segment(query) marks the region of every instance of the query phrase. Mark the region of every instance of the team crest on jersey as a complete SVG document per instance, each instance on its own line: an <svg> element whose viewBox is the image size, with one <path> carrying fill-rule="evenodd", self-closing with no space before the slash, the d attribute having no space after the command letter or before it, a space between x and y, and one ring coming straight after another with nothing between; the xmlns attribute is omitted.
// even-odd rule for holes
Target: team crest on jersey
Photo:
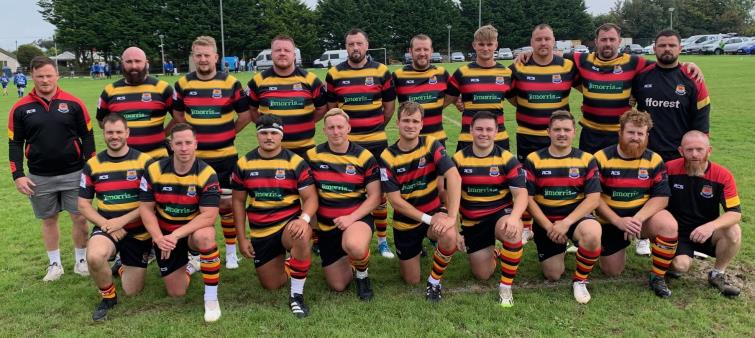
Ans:
<svg viewBox="0 0 755 338"><path fill-rule="evenodd" d="M293 84L293 85L292 89L296 91L301 91L303 88L301 83L297 83Z"/></svg>
<svg viewBox="0 0 755 338"><path fill-rule="evenodd" d="M675 92L676 94L681 95L685 95L686 93L686 87L682 84L678 84L676 87Z"/></svg>
<svg viewBox="0 0 755 338"><path fill-rule="evenodd" d="M552 83L553 83L557 84L562 82L561 75L559 74L553 74L552 77Z"/></svg>
<svg viewBox="0 0 755 338"><path fill-rule="evenodd" d="M283 180L286 178L285 171L283 168L277 168L275 174L275 179L279 180Z"/></svg>
<svg viewBox="0 0 755 338"><path fill-rule="evenodd" d="M623 69L620 67L622 66L616 65L613 70L613 74L619 74L623 73Z"/></svg>
<svg viewBox="0 0 755 338"><path fill-rule="evenodd" d="M496 85L503 85L505 81L504 77L502 76L497 76L495 80Z"/></svg>
<svg viewBox="0 0 755 338"><path fill-rule="evenodd" d="M354 165L348 164L345 168L345 173L348 175L355 175L356 173L356 169Z"/></svg>
<svg viewBox="0 0 755 338"><path fill-rule="evenodd" d="M373 76L369 76L365 78L365 85L370 86L374 85L374 78Z"/></svg>
<svg viewBox="0 0 755 338"><path fill-rule="evenodd" d="M713 187L710 185L706 185L708 184L704 185L703 186L700 195L705 198L712 198L713 196Z"/></svg>
<svg viewBox="0 0 755 338"><path fill-rule="evenodd" d="M152 98L151 93L143 93L141 97L141 101L144 102L151 102L152 100Z"/></svg>
<svg viewBox="0 0 755 338"><path fill-rule="evenodd" d="M212 98L221 98L222 96L222 90L217 88L212 90Z"/></svg>
<svg viewBox="0 0 755 338"><path fill-rule="evenodd" d="M424 156L420 158L418 162L418 168L424 168L426 165L426 159Z"/></svg>
<svg viewBox="0 0 755 338"><path fill-rule="evenodd" d="M649 178L649 174L647 169L645 168L639 168L638 173L638 179L642 180L646 180Z"/></svg>
<svg viewBox="0 0 755 338"><path fill-rule="evenodd" d="M579 178L580 174L579 168L573 167L571 168L569 168L569 178L570 178L574 179Z"/></svg>
<svg viewBox="0 0 755 338"><path fill-rule="evenodd" d="M188 186L186 195L191 197L196 196L197 191L196 190L196 186L194 185L190 185L192 186Z"/></svg>
<svg viewBox="0 0 755 338"><path fill-rule="evenodd" d="M489 176L494 177L496 177L500 175L500 171L498 167L499 166L491 166L489 169Z"/></svg>
<svg viewBox="0 0 755 338"><path fill-rule="evenodd" d="M436 76L434 74L433 76L429 78L428 83L431 84L437 84L438 81Z"/></svg>
<svg viewBox="0 0 755 338"><path fill-rule="evenodd" d="M69 112L69 108L67 103L60 103L58 107L58 111L62 113L67 113Z"/></svg>
<svg viewBox="0 0 755 338"><path fill-rule="evenodd" d="M137 171L135 170L127 170L126 177L127 181L133 181L137 179Z"/></svg>

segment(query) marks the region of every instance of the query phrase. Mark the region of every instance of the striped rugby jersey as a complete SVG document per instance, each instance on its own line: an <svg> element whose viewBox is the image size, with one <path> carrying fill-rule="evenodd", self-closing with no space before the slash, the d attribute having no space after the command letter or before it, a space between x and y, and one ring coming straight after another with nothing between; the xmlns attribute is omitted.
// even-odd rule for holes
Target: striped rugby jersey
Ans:
<svg viewBox="0 0 755 338"><path fill-rule="evenodd" d="M427 136L431 136L440 141L446 140L447 136L443 128L443 106L449 75L445 68L432 65L426 70L415 70L412 65L407 65L402 68L397 70L393 73L396 89L396 93L400 104L407 101L412 101L420 104L425 110L421 135Z"/></svg>

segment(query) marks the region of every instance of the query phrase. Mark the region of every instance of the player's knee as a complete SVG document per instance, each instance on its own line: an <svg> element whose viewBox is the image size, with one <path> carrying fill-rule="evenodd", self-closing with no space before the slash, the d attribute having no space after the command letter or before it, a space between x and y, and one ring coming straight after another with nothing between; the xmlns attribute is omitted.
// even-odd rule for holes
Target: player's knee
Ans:
<svg viewBox="0 0 755 338"><path fill-rule="evenodd" d="M129 286L124 284L122 287L123 290L125 295L130 296L134 296L140 294L143 289L143 284L141 284L137 286Z"/></svg>
<svg viewBox="0 0 755 338"><path fill-rule="evenodd" d="M673 271L680 272L684 273L689 271L691 263L691 261L689 257L685 255L680 255L673 258L671 263L671 267Z"/></svg>
<svg viewBox="0 0 755 338"><path fill-rule="evenodd" d="M346 252L349 257L365 257L367 254L369 249L360 243L350 242L344 244L344 251Z"/></svg>
<svg viewBox="0 0 755 338"><path fill-rule="evenodd" d="M624 265L616 264L602 264L601 262L600 268L604 275L605 275L609 277L617 277L621 275L624 269Z"/></svg>
<svg viewBox="0 0 755 338"><path fill-rule="evenodd" d="M340 279L336 279L332 280L328 280L328 285L330 289L336 292L342 292L346 290L349 285L349 281L348 280Z"/></svg>
<svg viewBox="0 0 755 338"><path fill-rule="evenodd" d="M278 279L264 279L260 280L262 287L267 290L276 290L281 288L286 284L287 280L285 273Z"/></svg>
<svg viewBox="0 0 755 338"><path fill-rule="evenodd" d="M419 284L421 279L420 276L408 276L404 275L402 277L405 283L411 285L417 285Z"/></svg>
<svg viewBox="0 0 755 338"><path fill-rule="evenodd" d="M167 294L171 297L181 297L185 296L187 292L187 288L177 287L173 287L175 288L167 288Z"/></svg>
<svg viewBox="0 0 755 338"><path fill-rule="evenodd" d="M495 266L473 266L472 269L472 273L475 279L480 280L480 281L487 280L492 276Z"/></svg>
<svg viewBox="0 0 755 338"><path fill-rule="evenodd" d="M725 230L724 235L724 237L730 245L739 245L741 241L741 229L738 223Z"/></svg>
<svg viewBox="0 0 755 338"><path fill-rule="evenodd" d="M560 280L560 279L563 274L564 270L563 269L557 270L559 269L548 269L543 271L543 275L546 280L553 282Z"/></svg>

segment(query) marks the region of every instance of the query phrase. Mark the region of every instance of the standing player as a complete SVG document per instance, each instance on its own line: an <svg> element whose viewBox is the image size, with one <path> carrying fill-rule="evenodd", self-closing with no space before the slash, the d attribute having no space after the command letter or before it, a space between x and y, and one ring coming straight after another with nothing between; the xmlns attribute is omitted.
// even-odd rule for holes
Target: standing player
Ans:
<svg viewBox="0 0 755 338"><path fill-rule="evenodd" d="M394 102L396 95L392 75L386 66L366 58L366 53L369 48L368 34L359 29L353 29L346 34L345 41L347 51L349 56L348 60L330 69L326 76L328 108L341 108L350 116L349 122L352 129L348 139L371 152L377 159L388 145L385 127L393 115L395 108ZM386 240L387 222L387 211L385 198L383 198L379 207L372 212L375 223L378 240L378 249L382 257L394 258Z"/></svg>
<svg viewBox="0 0 755 338"><path fill-rule="evenodd" d="M495 270L494 246L496 238L502 242L504 248L498 252L501 268L501 276L499 284L499 296L502 307L513 307L513 299L511 288L522 254L522 214L527 209L528 200L524 172L520 163L510 152L494 144L494 139L497 132L496 115L486 111L482 111L475 114L472 119L470 132L473 138L473 144L461 150L454 155L453 159L461 175L461 218L462 234L473 275L479 280L488 280Z"/></svg>
<svg viewBox="0 0 755 338"><path fill-rule="evenodd" d="M474 35L474 41L472 45L476 53L476 60L457 69L449 80L446 100L446 104L453 102L460 96L463 103L462 122L461 132L458 137L457 152L472 143L472 137L469 131L472 117L479 111L489 111L497 115L498 131L495 140L495 144L506 150L509 150L509 143L508 134L505 128L504 121L503 101L510 93L512 86L511 70L495 61L493 54L498 46L498 32L491 24L479 28Z"/></svg>
<svg viewBox="0 0 755 338"><path fill-rule="evenodd" d="M151 247L151 238L141 222L138 207L139 183L147 164L151 161L150 157L128 146L126 141L129 136L129 130L126 119L121 115L112 113L102 119L104 137L107 150L88 160L82 171L79 193L78 206L80 213L95 225L87 244L87 261L90 273L100 292L102 300L93 313L93 320L98 321L107 319L107 311L117 304L117 296L108 260L120 252L124 268L121 277L123 290L128 295L135 295L143 289L148 258ZM92 206L92 199L97 196L97 210Z"/></svg>
<svg viewBox="0 0 755 338"><path fill-rule="evenodd" d="M157 261L168 295L175 297L185 296L189 286L191 270L187 267L189 250L194 250L200 252L200 266L204 283L204 319L207 323L216 321L222 316L217 294L219 281L220 260L215 238L214 222L217 217L220 187L214 170L196 157L197 141L194 130L188 124L178 123L170 131L170 147L173 152L172 156L152 163L147 167L141 180L139 198L140 203L139 211L142 222L152 238L157 256Z"/></svg>
<svg viewBox="0 0 755 338"><path fill-rule="evenodd" d="M323 130L327 137L327 142L307 151L306 158L311 167L319 198L319 206L317 210L317 225L315 230L318 235L324 276L329 286L336 291L343 291L353 278L352 266L356 275L356 290L358 298L362 300L371 300L373 294L368 275L369 255L369 246L372 235L373 221L370 213L379 205L381 196L378 164L370 152L348 140L350 128L348 115L341 109L335 108L325 113Z"/></svg>
<svg viewBox="0 0 755 338"><path fill-rule="evenodd" d="M599 204L601 190L597 165L593 156L571 146L575 133L575 122L573 117L568 111L555 111L551 117L548 130L548 134L551 140L549 147L530 154L524 163L529 193L529 211L535 220L534 238L545 279L553 281L560 279L564 271L564 256L567 241L570 240L579 246L576 255L576 268L573 278L573 294L578 303L585 304L589 302L591 297L586 287L590 274L600 255L601 247L601 227L591 214Z"/></svg>
<svg viewBox="0 0 755 338"><path fill-rule="evenodd" d="M173 88L166 82L148 75L149 64L144 51L137 47L128 47L122 54L121 61L123 74L123 78L105 87L99 98L96 117L102 127L103 118L111 113L116 113L121 115L128 121L129 133L128 145L154 159L159 159L167 157L168 153L165 147L165 131L164 127L166 114L172 114L173 96Z"/></svg>
<svg viewBox="0 0 755 338"><path fill-rule="evenodd" d="M742 216L740 202L733 176L729 170L718 164L707 160L712 150L707 135L699 131L689 131L683 136L679 150L684 158L673 160L668 163L669 184L672 189L668 209L676 218L679 223L679 243L669 275L676 277L690 269L694 250L716 257L713 268L708 274L708 283L715 287L725 296L734 297L739 295L740 289L729 282L725 275L726 268L737 253L741 245L741 229L739 225ZM725 211L721 215L720 207Z"/></svg>
<svg viewBox="0 0 755 338"><path fill-rule="evenodd" d="M283 128L281 117L265 114L257 120L257 136L259 147L252 150L238 160L232 175L234 216L241 253L248 258L253 257L258 279L265 289L277 289L283 286L289 276L291 282L289 304L292 313L299 318L306 317L309 313L309 309L304 302L303 295L304 286L311 263L311 233L310 224L311 218L318 209L317 192L313 183L309 166L302 158L290 151L281 147ZM245 233L247 217L249 221L251 240L247 239ZM286 252L290 252L290 258L285 258Z"/></svg>
<svg viewBox="0 0 755 338"><path fill-rule="evenodd" d="M656 63L646 68L635 77L632 94L637 101L637 109L649 112L654 122L654 127L650 132L649 148L660 155L666 162L681 157L678 147L684 134L691 130L697 130L708 134L709 125L710 101L705 83L701 80L696 81L687 68L680 66L678 59L681 49L680 36L673 30L663 30L656 36L655 45Z"/></svg>
<svg viewBox="0 0 755 338"><path fill-rule="evenodd" d="M426 298L430 301L436 302L441 300L442 296L441 278L457 248L458 234L455 226L459 208L461 179L453 161L447 156L445 148L432 137L419 136L424 112L421 105L410 100L401 104L399 108L397 123L399 131L399 140L384 151L381 156L381 178L382 186L394 210L393 222L394 230L394 241L400 261L400 273L405 282L417 285L420 281L420 256L422 240L427 237L437 242L433 259L432 271L427 281ZM437 192L437 182L440 175L447 181L448 213L440 212L441 203Z"/></svg>
<svg viewBox="0 0 755 338"><path fill-rule="evenodd" d="M17 71L15 75L14 74L13 82L14 84L17 88L18 98L22 98L24 96L25 88L27 84L27 79L25 75L20 71Z"/></svg>
<svg viewBox="0 0 755 338"><path fill-rule="evenodd" d="M619 144L598 151L595 155L599 169L602 191L600 203L597 210L602 229L600 266L602 271L609 276L618 276L625 269L625 249L633 238L652 239L652 266L649 278L649 285L658 297L670 297L671 292L666 285L664 277L676 250L677 242L677 222L665 208L668 203L669 190L666 169L661 157L647 148L649 130L653 129L653 123L648 113L633 109L620 116Z"/></svg>
<svg viewBox="0 0 755 338"><path fill-rule="evenodd" d="M3 96L7 96L8 95L7 88L8 85L10 80L6 75L4 72L1 74L0 75L0 84L2 87L2 94Z"/></svg>
<svg viewBox="0 0 755 338"><path fill-rule="evenodd" d="M86 257L87 226L85 218L78 212L77 203L80 172L86 160L96 154L90 117L85 106L80 99L62 90L57 83L59 77L54 61L47 57L39 56L31 60L32 79L35 85L33 90L14 105L9 114L8 128L10 169L17 190L29 198L36 218L42 219L42 236L49 260L49 265L43 281L54 281L59 279L64 272L60 256L58 214L63 210L68 211L72 221L72 237L75 248L75 261L74 272L83 276L88 276ZM26 155L29 174L25 175L22 163Z"/></svg>
<svg viewBox="0 0 755 338"><path fill-rule="evenodd" d="M231 203L230 176L238 156L234 143L235 137L251 120L248 97L237 79L226 72L218 72L216 68L219 57L214 37L200 36L192 44L192 58L197 70L182 77L175 83L174 118L179 122L188 122L196 132L198 144L197 157L212 167L217 174L222 190L220 205L221 224L226 246L226 268L235 270L238 266L238 258L236 254L236 236ZM238 117L235 122L233 115L234 110Z"/></svg>
<svg viewBox="0 0 755 338"><path fill-rule="evenodd" d="M261 114L271 114L281 117L285 129L282 146L303 157L306 151L314 146L315 123L321 119L327 108L327 103L325 97L325 88L315 74L307 71L295 65L295 51L296 47L293 39L285 35L279 35L274 37L271 43L273 67L257 74L248 82L251 107L250 110L252 118L255 122Z"/></svg>

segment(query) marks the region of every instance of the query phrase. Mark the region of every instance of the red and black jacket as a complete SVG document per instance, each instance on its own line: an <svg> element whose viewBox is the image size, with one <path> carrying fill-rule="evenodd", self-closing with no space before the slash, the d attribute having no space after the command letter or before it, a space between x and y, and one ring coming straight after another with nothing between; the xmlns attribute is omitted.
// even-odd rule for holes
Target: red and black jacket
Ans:
<svg viewBox="0 0 755 338"><path fill-rule="evenodd" d="M11 172L14 180L25 175L23 168L23 157L26 156L29 170L32 174L42 176L55 176L70 173L81 169L87 159L95 155L95 147L91 120L87 111L86 107L80 99L58 88L50 101L43 99L33 90L14 105L9 114L8 130L9 142L9 159Z"/></svg>

